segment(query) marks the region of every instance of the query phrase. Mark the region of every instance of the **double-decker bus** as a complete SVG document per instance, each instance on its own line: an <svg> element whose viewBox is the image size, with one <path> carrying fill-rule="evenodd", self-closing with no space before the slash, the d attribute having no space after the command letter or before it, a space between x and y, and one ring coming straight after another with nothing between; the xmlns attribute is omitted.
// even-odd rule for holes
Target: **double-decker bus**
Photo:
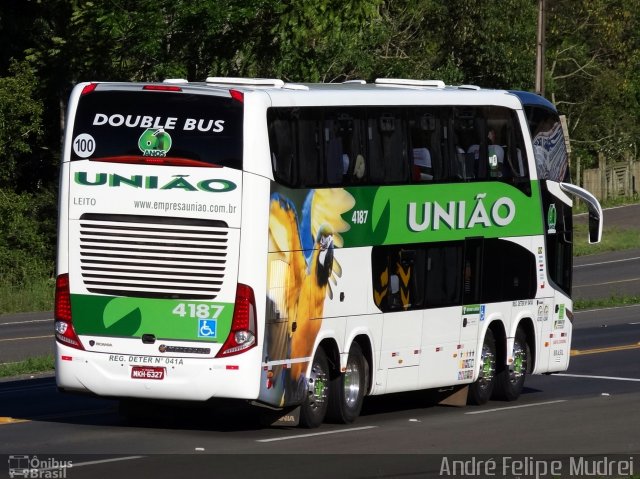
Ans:
<svg viewBox="0 0 640 479"><path fill-rule="evenodd" d="M571 294L573 194L585 200L590 212L590 241L600 241L602 210L593 195L569 183L569 167L562 127L554 105L533 94L446 85L440 81L385 79L329 84L294 84L268 79L210 78L198 84L176 79L158 83L82 83L74 89L69 102L61 175L55 318L57 384L62 390L122 398L204 401L214 398L242 399L281 412L283 418L315 428L327 418L348 424L358 417L365 396L422 389L451 388L458 400L482 405L492 397L516 400L527 375L562 371L568 368L573 320Z"/></svg>

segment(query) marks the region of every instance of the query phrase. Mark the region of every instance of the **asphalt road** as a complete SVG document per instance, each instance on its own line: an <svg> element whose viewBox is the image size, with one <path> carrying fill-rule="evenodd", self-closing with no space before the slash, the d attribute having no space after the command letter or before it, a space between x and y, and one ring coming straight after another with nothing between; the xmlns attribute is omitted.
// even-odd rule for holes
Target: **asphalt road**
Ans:
<svg viewBox="0 0 640 479"><path fill-rule="evenodd" d="M241 477L434 477L441 475L444 458L503 461L510 455L527 458L571 460L575 456L596 457L604 453L632 461L636 474L640 469L640 366L640 305L630 307L578 312L574 324L573 351L569 371L559 375L529 377L522 396L516 403L493 402L478 408L453 408L438 406L423 392L366 398L362 415L353 426L327 424L314 431L260 426L258 410L243 404L215 402L198 409L169 406L150 408L150 419L130 424L117 413L117 401L59 394L51 375L29 380L0 381L0 478L11 456L24 455L72 461L74 468L65 471L67 477L214 477L230 475ZM640 249L579 258L574 263L574 297L601 297L614 293L640 294ZM0 363L53 351L51 313L0 316ZM606 211L605 221L638 222L640 207Z"/></svg>
<svg viewBox="0 0 640 479"><path fill-rule="evenodd" d="M573 299L586 299L607 298L612 296L629 295L640 296L640 248L585 256L574 258Z"/></svg>
<svg viewBox="0 0 640 479"><path fill-rule="evenodd" d="M37 356L41 356L54 353L53 318L52 312L40 312L36 313L23 313L0 316L0 363L14 362Z"/></svg>
<svg viewBox="0 0 640 479"><path fill-rule="evenodd" d="M197 410L171 406L151 408L151 419L131 424L117 414L117 401L59 394L52 377L0 383L0 454L18 454L74 461L67 477L198 477L207 471L215 472L215 477L233 473L239 477L425 477L438 475L444 457L454 454L487 455L504 459L505 455L524 455L541 458L604 454L640 454L640 412L640 369L637 365L640 346L640 306L576 313L573 353L569 370L561 375L528 377L522 398L513 403L494 401L482 407L457 408L437 406L422 392L367 398L362 416L351 426L327 424L316 430L260 427L257 409L234 403L213 403ZM640 455L634 466L640 469Z"/></svg>

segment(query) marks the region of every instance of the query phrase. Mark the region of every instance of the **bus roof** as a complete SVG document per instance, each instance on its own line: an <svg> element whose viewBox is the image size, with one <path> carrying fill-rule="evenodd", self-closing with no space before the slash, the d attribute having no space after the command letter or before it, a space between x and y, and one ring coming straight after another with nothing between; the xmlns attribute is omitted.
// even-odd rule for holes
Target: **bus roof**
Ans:
<svg viewBox="0 0 640 479"><path fill-rule="evenodd" d="M363 80L353 80L340 83L288 83L278 79L209 77L206 82L189 82L183 79L169 79L162 83L148 83L159 86L163 85L197 93L227 93L230 89L246 93L261 91L268 94L273 106L302 106L389 105L492 105L503 106L513 109L522 109L522 105L531 101L522 101L524 92L512 92L504 90L485 89L472 85L449 86L440 80L378 79L375 83L367 83ZM117 83L100 83L98 89L129 89L148 84L137 83Z"/></svg>
<svg viewBox="0 0 640 479"><path fill-rule="evenodd" d="M520 100L524 106L538 106L545 107L557 113L555 105L545 98L537 94L531 92L511 90L509 92L517 96Z"/></svg>

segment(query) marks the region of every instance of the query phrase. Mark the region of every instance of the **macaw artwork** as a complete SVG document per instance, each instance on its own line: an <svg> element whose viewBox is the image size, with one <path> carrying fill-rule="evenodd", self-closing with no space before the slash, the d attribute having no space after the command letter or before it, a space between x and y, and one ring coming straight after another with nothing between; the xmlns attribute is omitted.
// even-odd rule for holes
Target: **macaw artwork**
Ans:
<svg viewBox="0 0 640 479"><path fill-rule="evenodd" d="M349 229L349 224L340 216L354 207L355 200L346 190L337 188L310 190L303 201L300 216L293 199L278 191L271 194L269 225L269 300L271 314L267 320L266 361L285 361L284 367L274 367L267 385L262 384L262 393L281 405L302 400L306 385L305 375L322 322L325 300L333 298L332 283L334 287L342 273L341 267L334 257L334 250L344 245L341 234Z"/></svg>

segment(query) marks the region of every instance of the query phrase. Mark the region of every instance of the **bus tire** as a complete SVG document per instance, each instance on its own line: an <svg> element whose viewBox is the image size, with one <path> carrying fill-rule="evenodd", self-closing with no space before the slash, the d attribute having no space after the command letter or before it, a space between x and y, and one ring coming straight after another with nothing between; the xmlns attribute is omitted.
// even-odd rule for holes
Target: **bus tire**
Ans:
<svg viewBox="0 0 640 479"><path fill-rule="evenodd" d="M362 407L364 397L366 393L368 366L367 362L358 343L354 342L350 348L345 372L339 374L332 379L330 391L328 417L334 422L348 424L354 422L360 414Z"/></svg>
<svg viewBox="0 0 640 479"><path fill-rule="evenodd" d="M505 367L498 373L496 380L496 387L494 394L495 398L511 401L517 400L522 391L524 384L526 375L530 370L531 353L525 332L521 329L518 329L514 338L513 355L513 368Z"/></svg>
<svg viewBox="0 0 640 479"><path fill-rule="evenodd" d="M318 428L323 422L327 412L329 399L330 387L330 373L329 366L326 354L323 349L319 346L313 359L307 384L306 396L304 401L301 406L300 415L300 426L307 428Z"/></svg>
<svg viewBox="0 0 640 479"><path fill-rule="evenodd" d="M481 405L486 403L491 398L496 382L496 349L494 337L491 330L487 329L483 343L480 359L480 373L476 381L470 385L468 395L468 404Z"/></svg>

